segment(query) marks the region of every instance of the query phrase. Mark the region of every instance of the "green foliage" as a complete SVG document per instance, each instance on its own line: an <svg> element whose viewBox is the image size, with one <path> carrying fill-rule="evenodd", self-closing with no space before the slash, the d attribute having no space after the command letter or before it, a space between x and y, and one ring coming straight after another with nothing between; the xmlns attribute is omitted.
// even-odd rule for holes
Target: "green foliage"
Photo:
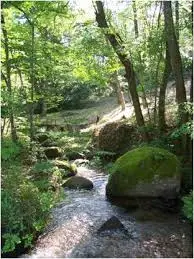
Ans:
<svg viewBox="0 0 194 259"><path fill-rule="evenodd" d="M115 159L116 153L107 151L100 150L96 152L95 153L92 159L89 163L91 166L104 169L105 170L109 171L109 169L110 169L112 165L112 161L116 160Z"/></svg>
<svg viewBox="0 0 194 259"><path fill-rule="evenodd" d="M186 122L188 123L183 124L178 128L177 128L172 132L171 137L175 139L179 138L184 135L189 135L192 140L193 138L193 123L191 122Z"/></svg>
<svg viewBox="0 0 194 259"><path fill-rule="evenodd" d="M95 156L91 159L93 160L90 160L89 164L91 167L102 168L103 164L101 158L99 156Z"/></svg>
<svg viewBox="0 0 194 259"><path fill-rule="evenodd" d="M37 232L41 231L47 223L49 215L51 209L61 197L57 197L54 192L48 190L43 192L34 183L29 180L25 179L21 174L21 167L14 167L10 168L9 175L5 176L3 180L2 199L2 222L3 242L4 244L2 249L3 253L9 252L14 250L17 244L22 243L26 247L31 246Z"/></svg>
<svg viewBox="0 0 194 259"><path fill-rule="evenodd" d="M182 124L178 127L172 132L171 137L174 139L180 138L181 136L188 135L192 140L193 138L193 122L192 118L193 114L193 104L189 102L188 102L186 103L185 103L180 107L179 108L182 114L184 113L188 115L189 119L189 121L183 124ZM180 115L178 115L177 117L178 123L180 120Z"/></svg>
<svg viewBox="0 0 194 259"><path fill-rule="evenodd" d="M11 139L6 139L2 141L1 146L2 149L1 156L3 162L7 161L7 162L12 160L13 158L13 160L20 154L21 150L21 146L17 144L12 142Z"/></svg>
<svg viewBox="0 0 194 259"><path fill-rule="evenodd" d="M32 169L32 171L36 174L42 173L43 171L43 173L46 172L46 173L52 170L53 166L52 163L51 163L48 161L42 161L37 163L36 163Z"/></svg>
<svg viewBox="0 0 194 259"><path fill-rule="evenodd" d="M193 222L193 192L192 192L188 195L183 197L182 200L184 204L182 209L183 211L183 213L188 220L192 222Z"/></svg>
<svg viewBox="0 0 194 259"><path fill-rule="evenodd" d="M19 236L14 234L7 233L2 236L5 239L5 243L2 250L3 253L9 252L14 250L16 246L16 245L21 243L21 240Z"/></svg>
<svg viewBox="0 0 194 259"><path fill-rule="evenodd" d="M33 179L34 179L34 185L38 187L38 189L42 192L53 190L59 190L62 183L62 174L61 170L59 170L57 166L56 166L50 162L46 161L40 161L35 164L31 171Z"/></svg>
<svg viewBox="0 0 194 259"><path fill-rule="evenodd" d="M41 184L38 187L38 180L34 179L28 169L22 165L20 158L26 149L27 144L22 143L14 144L8 139L6 139L3 144L2 154L4 152L2 167L2 181L1 204L1 213L2 235L2 253L6 253L14 251L18 245L25 247L30 247L32 244L38 232L42 231L48 221L51 208L62 198L62 194L60 190L56 192L49 190L49 185L44 189ZM50 170L51 166L48 162L36 164L34 172L32 173L40 174L40 172ZM48 178L46 183L50 180Z"/></svg>
<svg viewBox="0 0 194 259"><path fill-rule="evenodd" d="M185 72L192 71L193 63L192 62L192 58L187 57L183 57L182 60L183 71Z"/></svg>
<svg viewBox="0 0 194 259"><path fill-rule="evenodd" d="M75 82L65 87L63 91L64 99L63 105L62 103L63 108L70 108L68 109L75 108L81 108L82 102L83 101L87 99L90 95L91 94L92 86L88 84L84 83Z"/></svg>
<svg viewBox="0 0 194 259"><path fill-rule="evenodd" d="M13 116L23 116L16 119L16 124L19 135L26 136L23 140L15 144L5 137L2 142L2 218L3 252L13 251L17 245L21 244L25 247L31 246L37 231L42 231L48 219L49 211L61 196L60 186L63 176L60 170L48 162L41 162L44 157L41 146L34 142L29 144L26 135L29 131L28 115L32 105L36 113L42 107L41 102L46 105L49 112L59 108L83 108L83 104L89 99L110 94L112 90L110 79L115 71L119 71L122 66L113 49L102 36L101 31L92 20L76 11L65 2L56 1L5 1L3 11L9 42L9 62L11 69L12 94L10 96L6 83L7 78L5 45L6 41L2 37L2 117L7 119L13 107ZM132 60L133 66L138 79L138 92L153 95L153 91L161 82L164 69L164 49L165 41L162 14L160 18L155 8L159 4L149 1L136 1L139 35L136 39L134 29L133 16L132 5L126 4L118 14L117 10L113 16L109 10L109 22L114 24L116 20L115 30L111 25L109 31L115 34L119 31L126 53ZM81 123L88 125L91 116L94 124L98 111L95 106L90 115L86 108L77 116L68 116L64 113L58 120L60 124L69 124L72 131L58 132L50 132L49 140L53 141L67 153L72 154L78 153L83 155L91 152L88 148L91 143L91 134L77 131L76 126ZM148 125L144 128L140 129L140 133L145 130L151 137L150 146L166 148L171 151L171 140L180 138L183 134L193 137L193 128L191 120L173 131L170 138L160 135L156 125ZM192 48L192 17L188 14L189 4L183 2L180 6L180 41L181 53L188 53L189 48ZM114 160L114 152L97 151L90 164L109 171L112 164L106 162ZM30 170L23 162L28 157L41 160ZM31 95L32 74L31 61L34 61L34 103L32 104ZM191 60L188 55L183 58L183 66L185 70L191 69ZM34 23L35 35L34 55L32 58L32 22ZM184 111L192 116L192 109L191 104L184 105ZM155 162L160 162L165 157L158 153L153 155ZM108 113L103 107L101 114Z"/></svg>

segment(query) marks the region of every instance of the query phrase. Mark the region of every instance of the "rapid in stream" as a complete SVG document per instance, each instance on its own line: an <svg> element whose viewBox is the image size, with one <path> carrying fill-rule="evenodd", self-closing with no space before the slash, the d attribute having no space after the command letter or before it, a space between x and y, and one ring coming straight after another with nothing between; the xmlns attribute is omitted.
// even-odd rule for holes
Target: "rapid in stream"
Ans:
<svg viewBox="0 0 194 259"><path fill-rule="evenodd" d="M78 168L78 174L91 180L94 185L94 189L90 191L82 190L64 190L67 196L64 201L57 206L52 212L52 219L44 234L37 240L35 247L28 255L22 256L28 258L95 258L114 257L119 258L123 257L126 258L149 257L156 258L163 257L167 258L172 257L183 257L192 258L192 235L191 226L187 223L183 221L177 213L163 213L159 211L143 212L138 210L132 211L111 204L107 199L105 193L105 187L107 182L108 176L100 172L82 166ZM103 233L97 232L104 222L115 215L122 223L129 234L127 235L121 231L110 231Z"/></svg>

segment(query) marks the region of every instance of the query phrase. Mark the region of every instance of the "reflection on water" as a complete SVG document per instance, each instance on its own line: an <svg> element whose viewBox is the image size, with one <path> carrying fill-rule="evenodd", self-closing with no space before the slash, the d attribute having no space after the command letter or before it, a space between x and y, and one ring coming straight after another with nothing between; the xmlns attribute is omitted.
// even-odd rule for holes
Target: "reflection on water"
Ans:
<svg viewBox="0 0 194 259"><path fill-rule="evenodd" d="M105 188L108 176L85 167L78 167L78 174L92 180L94 187L93 191L77 190L65 190L67 197L58 207L53 210L52 220L45 232L39 239L33 251L24 257L37 258L48 258L65 257L74 258L78 257L82 258L97 257L101 258L106 257L174 257L191 257L192 241L190 234L190 227L186 224L180 221L178 215L170 215L164 218L157 213L155 217L149 217L143 216L144 221L141 221L142 213L145 214L145 212L130 212L125 209L113 205L106 199L105 192ZM97 234L97 231L102 224L113 215L117 217L123 224L130 234L126 237L122 232L114 231L104 235Z"/></svg>

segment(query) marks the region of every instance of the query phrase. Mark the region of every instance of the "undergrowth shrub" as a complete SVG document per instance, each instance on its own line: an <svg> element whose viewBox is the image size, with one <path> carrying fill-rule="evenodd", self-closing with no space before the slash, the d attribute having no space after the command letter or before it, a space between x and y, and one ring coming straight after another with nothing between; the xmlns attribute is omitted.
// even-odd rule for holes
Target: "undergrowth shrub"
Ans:
<svg viewBox="0 0 194 259"><path fill-rule="evenodd" d="M98 151L97 151L90 162L89 161L90 166L91 166L103 169L107 171L110 171L108 170L112 167L113 161L117 160L116 159L116 156L117 154L113 152L100 150Z"/></svg>
<svg viewBox="0 0 194 259"><path fill-rule="evenodd" d="M41 191L50 190L56 190L57 188L61 188L62 180L62 174L60 170L50 162L48 161L38 161L34 166L31 171L33 179L34 179L34 183Z"/></svg>
<svg viewBox="0 0 194 259"><path fill-rule="evenodd" d="M188 195L183 197L182 200L184 204L182 209L183 213L187 219L191 222L193 222L193 192L192 192Z"/></svg>
<svg viewBox="0 0 194 259"><path fill-rule="evenodd" d="M8 138L2 144L2 175L1 198L1 219L2 241L2 254L8 254L15 251L18 247L25 248L32 246L34 240L39 232L41 232L48 222L51 208L59 201L62 199L63 195L60 189L56 192L38 185L36 181L29 172L31 172L27 166L22 163L22 157L25 152L25 143L20 142L16 144L11 142Z"/></svg>

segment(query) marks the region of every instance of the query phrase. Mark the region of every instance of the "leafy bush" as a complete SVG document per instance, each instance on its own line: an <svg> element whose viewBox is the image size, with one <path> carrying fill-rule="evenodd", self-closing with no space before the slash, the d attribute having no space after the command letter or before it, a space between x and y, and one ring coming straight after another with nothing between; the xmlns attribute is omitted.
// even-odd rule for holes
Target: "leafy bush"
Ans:
<svg viewBox="0 0 194 259"><path fill-rule="evenodd" d="M91 159L93 160L90 160L89 165L92 167L102 168L103 164L101 158L99 156L95 156Z"/></svg>
<svg viewBox="0 0 194 259"><path fill-rule="evenodd" d="M112 162L115 161L116 157L116 153L107 151L100 150L98 151L97 151L90 162L89 161L90 166L93 166L98 168L102 168L107 171L109 171L109 170L112 166Z"/></svg>
<svg viewBox="0 0 194 259"><path fill-rule="evenodd" d="M140 142L140 144L139 145L135 144L133 147L133 148L147 146L162 148L167 150L173 153L174 153L174 144L172 142L171 138L169 136L161 135L162 136L156 137L149 142L150 143L144 142Z"/></svg>
<svg viewBox="0 0 194 259"><path fill-rule="evenodd" d="M19 144L17 144L11 141L11 139L6 139L2 141L1 146L2 150L1 154L1 158L3 162L14 159L18 156L19 156L19 155L21 151L21 145Z"/></svg>
<svg viewBox="0 0 194 259"><path fill-rule="evenodd" d="M179 106L179 111L180 109L181 114L187 114L189 118L189 121L181 125L172 132L171 137L175 139L178 138L179 138L184 135L188 135L192 140L193 138L193 103L189 102L185 103L183 103L183 104ZM177 119L177 124L179 124L181 120L180 115L178 112Z"/></svg>
<svg viewBox="0 0 194 259"><path fill-rule="evenodd" d="M4 253L9 252L14 250L17 244L21 244L25 247L30 246L32 241L36 234L36 232L42 230L47 222L48 217L50 209L55 203L55 199L53 194L49 191L42 193L39 190L31 181L26 179L21 173L22 168L19 166L11 166L4 176L3 182L1 202L2 202L2 227L3 247L2 252Z"/></svg>
<svg viewBox="0 0 194 259"><path fill-rule="evenodd" d="M53 168L54 167L52 163L48 161L39 161L41 162L37 162L33 167L31 171L32 171L33 175L38 177L42 177L43 173L44 174L50 175L48 174L51 173Z"/></svg>
<svg viewBox="0 0 194 259"><path fill-rule="evenodd" d="M192 66L193 68L192 62L192 58L184 56L182 57L182 61L183 71L185 71L183 72L192 71Z"/></svg>
<svg viewBox="0 0 194 259"><path fill-rule="evenodd" d="M189 135L192 140L193 138L193 124L190 120L190 122L188 122L184 124L183 124L178 128L177 128L172 132L171 137L175 139L179 138L184 135Z"/></svg>
<svg viewBox="0 0 194 259"><path fill-rule="evenodd" d="M189 221L193 222L193 192L192 192L188 195L183 197L182 199L184 204L183 207L183 213Z"/></svg>
<svg viewBox="0 0 194 259"><path fill-rule="evenodd" d="M39 180L45 181L46 186L42 187L42 184L38 183L32 174L32 170L21 164L21 157L25 150L27 144L23 146L21 143L15 144L8 140L6 140L2 146L2 181L1 204L1 209L2 245L2 253L4 254L15 251L18 246L23 248L30 247L38 232L42 231L48 221L51 208L62 198L62 193L60 188L56 193L49 189L49 177L40 177ZM50 164L46 162L37 164L33 173L37 176L42 170L47 169L46 171L50 168Z"/></svg>

